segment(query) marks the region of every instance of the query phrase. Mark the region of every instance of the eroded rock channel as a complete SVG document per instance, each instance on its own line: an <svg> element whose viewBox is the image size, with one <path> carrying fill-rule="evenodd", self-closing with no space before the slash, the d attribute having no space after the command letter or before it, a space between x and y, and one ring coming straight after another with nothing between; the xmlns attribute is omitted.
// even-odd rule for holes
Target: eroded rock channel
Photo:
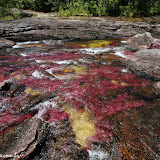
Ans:
<svg viewBox="0 0 160 160"><path fill-rule="evenodd" d="M106 27L107 23L100 20L94 20L99 22L97 28L98 38L95 30L94 34L90 28L93 21L80 21L78 28L82 29L88 22L89 36L81 31L77 35L76 20L72 24L72 30L69 21L66 21L63 30L72 31L72 38L70 32L66 37L67 31L59 32L61 29L61 23L55 21L56 28L54 32L51 28L51 24L48 25L49 30L45 33L45 26L41 25L37 26L38 29L32 30L30 24L22 31L14 31L11 27L9 32L5 32L2 24L1 29L5 38L22 41L22 36L28 40L38 40L40 41L14 42L6 40L6 45L0 49L0 159L9 159L17 160L21 159L34 160L46 159L49 160L64 160L68 159L77 160L98 159L102 160L133 159L160 159L159 150L159 136L160 115L159 111L160 93L159 70L160 40L149 36L150 40L148 38L147 45L144 43L137 45L130 44L124 34L118 35L118 28L112 29L115 33L108 36L108 31L105 32L105 36L100 31L102 26ZM101 38L106 40L89 40L73 41L65 39L94 39ZM36 27L37 20L33 20L32 27ZM7 24L11 26L15 26L18 21ZM143 35L138 35L143 38L150 33L146 33ZM145 50L136 51L144 47L145 45ZM29 33L33 33L34 36L29 37ZM47 35L49 32L54 34ZM38 36L35 34L38 30ZM23 24L18 27L22 28ZM122 22L115 22L117 24Z"/></svg>

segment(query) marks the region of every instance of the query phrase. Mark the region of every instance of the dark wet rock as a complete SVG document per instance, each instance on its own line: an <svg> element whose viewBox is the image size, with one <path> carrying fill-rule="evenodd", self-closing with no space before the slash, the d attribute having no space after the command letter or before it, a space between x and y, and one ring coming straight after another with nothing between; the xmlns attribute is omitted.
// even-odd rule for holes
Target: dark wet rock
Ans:
<svg viewBox="0 0 160 160"><path fill-rule="evenodd" d="M138 86L134 88L136 89L132 90L131 94L141 99L152 100L158 98L159 98L160 94L160 82L151 82L149 85L145 86Z"/></svg>
<svg viewBox="0 0 160 160"><path fill-rule="evenodd" d="M159 131L160 119L159 100L155 101L153 101L146 103L146 105L142 107L129 110L127 110L123 112L112 117L111 124L114 135L117 140L117 145L119 145L119 150L121 153L121 159L160 159L160 150L159 146L160 140L160 135Z"/></svg>
<svg viewBox="0 0 160 160"><path fill-rule="evenodd" d="M46 143L42 146L41 147L40 153L34 152L32 154L28 159L29 160L31 159L36 160L44 159L51 160L55 160L59 159L64 160L68 159L73 160L85 160L89 159L89 156L86 150L81 147L80 145L75 142L75 135L73 131L69 120L65 120L61 121L55 122L55 124L50 125L45 142Z"/></svg>
<svg viewBox="0 0 160 160"><path fill-rule="evenodd" d="M45 136L46 130L46 123L45 123L41 120L37 118L31 118L33 119L24 120L23 122L16 126L12 126L5 129L0 133L0 159L6 159L17 160L22 159L26 157L31 153L33 152L37 145L37 144L41 143Z"/></svg>
<svg viewBox="0 0 160 160"><path fill-rule="evenodd" d="M24 84L10 83L5 83L2 87L1 85L0 91L0 95L8 97L13 97L18 96L22 93L23 93L25 89L25 85Z"/></svg>
<svg viewBox="0 0 160 160"><path fill-rule="evenodd" d="M132 48L139 49L147 49L153 45L154 43L154 39L149 32L146 32L142 34L138 34L130 38L126 43L128 45L132 47Z"/></svg>
<svg viewBox="0 0 160 160"><path fill-rule="evenodd" d="M16 67L21 66L26 66L26 67L30 65L35 63L35 61L34 60L24 61L20 61L16 60L14 61L0 61L0 67L4 67L9 66L7 67L12 66L18 66ZM18 63L16 62L18 61ZM7 74L7 73L6 72L6 74Z"/></svg>
<svg viewBox="0 0 160 160"><path fill-rule="evenodd" d="M159 64L160 56L160 49L149 49L147 50L142 50L135 52L132 56L128 56L125 60L124 64L132 71L135 73L146 76L148 77L156 80L160 80L160 62Z"/></svg>
<svg viewBox="0 0 160 160"><path fill-rule="evenodd" d="M114 37L120 37L120 36L114 33L112 33L105 31L102 32L100 29L86 29L78 28L78 25L77 28L75 30L67 29L69 28L63 29L56 29L58 28L50 29L43 29L43 31L41 30L33 30L25 32L20 32L16 34L11 34L13 35L8 38L13 39L16 41L20 41L22 40L21 36L22 38L23 36L23 41L32 40L53 39L68 39L75 40L73 39L80 40L85 40L98 39L102 39Z"/></svg>
<svg viewBox="0 0 160 160"><path fill-rule="evenodd" d="M27 97L23 97L25 98L21 101L13 102L13 105L15 109L13 109L17 112L15 113L28 112L29 110L29 109L37 104L39 104L39 103L49 99L55 97L56 92L49 92L41 94L40 93L36 95L28 95Z"/></svg>
<svg viewBox="0 0 160 160"><path fill-rule="evenodd" d="M113 54L105 53L106 52L103 53L94 55L96 58L102 60L107 63L110 64L117 66L118 65L122 65L122 63L124 59L121 57ZM103 62L102 63L103 65Z"/></svg>
<svg viewBox="0 0 160 160"><path fill-rule="evenodd" d="M4 38L0 38L0 49L3 48L11 47L16 44L14 43L16 42L9 40L8 40Z"/></svg>

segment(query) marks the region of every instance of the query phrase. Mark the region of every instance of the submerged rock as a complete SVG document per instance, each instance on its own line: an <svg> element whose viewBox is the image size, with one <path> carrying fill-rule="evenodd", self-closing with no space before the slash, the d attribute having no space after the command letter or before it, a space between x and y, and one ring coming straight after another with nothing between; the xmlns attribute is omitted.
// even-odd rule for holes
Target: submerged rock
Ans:
<svg viewBox="0 0 160 160"><path fill-rule="evenodd" d="M160 80L160 62L159 64L160 58L160 49L145 49L147 50L142 50L138 51L134 54L132 56L128 56L125 60L125 65L132 71L138 74L146 76L155 80Z"/></svg>
<svg viewBox="0 0 160 160"><path fill-rule="evenodd" d="M4 85L2 87L1 85L0 91L0 95L7 97L13 97L18 96L24 91L25 87L25 85L24 84L10 83L4 83L3 81Z"/></svg>
<svg viewBox="0 0 160 160"><path fill-rule="evenodd" d="M132 47L132 48L139 49L148 49L153 43L154 45L154 39L151 35L151 33L147 32L146 32L142 34L138 34L132 37L126 42L127 44L128 45Z"/></svg>
<svg viewBox="0 0 160 160"><path fill-rule="evenodd" d="M11 47L16 44L14 43L16 42L9 40L8 40L4 38L0 38L0 49L3 48Z"/></svg>
<svg viewBox="0 0 160 160"><path fill-rule="evenodd" d="M132 91L131 94L137 97L142 98L147 100L151 100L159 98L160 94L160 82L153 82L148 85L146 86L138 86L135 88L136 89Z"/></svg>
<svg viewBox="0 0 160 160"><path fill-rule="evenodd" d="M88 160L89 158L88 152L78 144L75 141L75 135L73 131L69 120L65 119L66 120L59 121L49 126L49 130L46 137L45 141L38 152L34 152L29 156L27 160L31 160L29 159L35 160L39 160L43 159L50 160L59 160L57 159L64 160L68 159L73 160Z"/></svg>
<svg viewBox="0 0 160 160"><path fill-rule="evenodd" d="M33 95L29 95L26 97L27 96L23 96L25 97L20 100L22 101L18 101L13 104L13 108L16 108L14 109L17 114L20 113L24 112L28 112L30 108L41 102L42 102L55 96L55 92L52 93L50 92L41 94Z"/></svg>
<svg viewBox="0 0 160 160"><path fill-rule="evenodd" d="M25 120L23 122L16 126L11 126L3 130L0 134L0 159L6 159L15 160L22 159L26 157L32 152L33 152L37 145L38 144L44 139L46 130L46 123L42 122L40 119L36 118L31 118L33 119Z"/></svg>
<svg viewBox="0 0 160 160"><path fill-rule="evenodd" d="M159 107L159 99L155 102L152 101L147 103L145 107L136 108L128 110L125 111L119 114L117 114L113 117L111 121L112 129L117 140L117 145L119 145L119 151L121 152L121 156L120 159L128 159L126 160L135 159L160 159L160 150L159 145L160 141L159 136L159 127L160 123L159 118L160 120Z"/></svg>

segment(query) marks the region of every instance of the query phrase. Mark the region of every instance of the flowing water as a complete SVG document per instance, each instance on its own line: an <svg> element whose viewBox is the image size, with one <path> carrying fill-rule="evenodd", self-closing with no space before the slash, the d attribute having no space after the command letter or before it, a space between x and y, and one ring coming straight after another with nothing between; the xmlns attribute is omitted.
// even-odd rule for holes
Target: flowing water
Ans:
<svg viewBox="0 0 160 160"><path fill-rule="evenodd" d="M150 117L150 114L153 113L151 108L145 109L153 102L152 97L147 99L144 92L145 87L152 82L145 78L136 75L127 70L123 64L124 58L135 53L125 43L125 39L109 39L107 40L77 41L78 42L49 40L18 43L11 49L2 50L0 58L1 62L0 73L0 132L2 133L6 128L20 123L26 119L33 117L37 117L48 122L49 125L56 128L58 123L63 122L67 119L70 123L70 125L75 136L75 143L81 146L81 148L86 150L90 160L103 159L147 159L146 156L152 153L156 157L158 152L150 143L145 141L149 137L153 138L158 138L158 133L151 128L145 126L154 124L147 121L144 122L145 110L148 110L146 116ZM57 157L55 149L51 152L58 159L62 159L60 155ZM64 149L63 153L67 152L62 145L60 145L61 150ZM158 119L155 112L154 116L154 122ZM145 127L140 131L137 129ZM147 128L150 132L148 136ZM63 144L67 143L64 139ZM140 138L140 143L137 139ZM144 133L145 136L141 137ZM73 135L69 134L68 137Z"/></svg>

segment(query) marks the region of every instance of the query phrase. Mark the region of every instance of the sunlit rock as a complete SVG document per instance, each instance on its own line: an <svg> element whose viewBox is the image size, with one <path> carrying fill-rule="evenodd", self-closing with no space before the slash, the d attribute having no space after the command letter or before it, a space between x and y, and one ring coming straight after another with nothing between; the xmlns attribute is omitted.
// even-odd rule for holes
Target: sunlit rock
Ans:
<svg viewBox="0 0 160 160"><path fill-rule="evenodd" d="M160 49L160 39L155 39L155 40L154 44L149 48L153 49Z"/></svg>
<svg viewBox="0 0 160 160"><path fill-rule="evenodd" d="M132 47L132 48L139 49L148 49L153 43L154 45L154 39L149 32L146 32L142 34L138 34L130 38L126 43L128 45Z"/></svg>
<svg viewBox="0 0 160 160"><path fill-rule="evenodd" d="M142 50L138 51L134 54L132 56L128 56L125 60L124 64L132 71L135 73L139 74L152 78L156 80L159 80L160 78L160 63L159 65L160 57L160 49L149 49L147 50Z"/></svg>
<svg viewBox="0 0 160 160"><path fill-rule="evenodd" d="M12 47L15 43L16 42L9 40L8 40L4 38L0 38L0 50L1 48Z"/></svg>

